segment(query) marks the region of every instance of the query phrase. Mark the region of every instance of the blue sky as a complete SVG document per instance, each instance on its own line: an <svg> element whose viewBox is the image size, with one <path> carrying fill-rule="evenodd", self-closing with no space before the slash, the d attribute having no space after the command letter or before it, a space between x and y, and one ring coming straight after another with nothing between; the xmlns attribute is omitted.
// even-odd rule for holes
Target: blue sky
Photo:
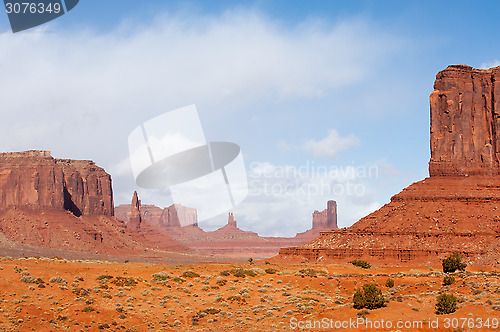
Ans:
<svg viewBox="0 0 500 332"><path fill-rule="evenodd" d="M426 177L429 157L429 98L436 73L451 64L467 64L477 68L500 64L498 2L444 1L178 1L83 0L73 10L60 18L37 28L16 34L10 33L7 15L0 15L0 86L2 93L1 151L36 149L51 150L54 157L93 160L113 175L116 204L128 203L136 187L128 165L127 136L137 125L164 112L195 103L208 140L235 142L241 146L254 193L233 211L240 226L263 235L293 235L310 227L312 211L325 209L328 198L337 200L339 207L339 226L347 226L389 201L390 197L411 183ZM142 201L165 206L172 203L168 198L141 191ZM279 190L293 183L296 191L281 193L277 190L264 194L264 184ZM307 169L307 174L282 176L281 169ZM340 171L322 176L314 174L314 166ZM210 229L226 222L224 214L205 227ZM325 183L338 190L314 192ZM378 171L365 176L358 171L374 168ZM349 186L357 188L357 193L347 193Z"/></svg>

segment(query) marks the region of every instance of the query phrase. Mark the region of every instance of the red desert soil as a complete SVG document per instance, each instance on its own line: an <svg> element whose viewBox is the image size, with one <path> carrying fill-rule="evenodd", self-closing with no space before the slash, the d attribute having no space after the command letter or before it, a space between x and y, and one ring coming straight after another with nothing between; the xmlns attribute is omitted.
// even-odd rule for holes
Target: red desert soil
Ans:
<svg viewBox="0 0 500 332"><path fill-rule="evenodd" d="M443 286L443 274L440 266L400 267L375 267L364 269L348 264L303 264L287 265L277 259L253 264L211 263L184 265L137 263L114 263L102 261L71 261L59 259L35 258L13 259L4 257L0 261L0 331L250 331L335 330L335 324L350 324L346 331L497 331L500 317L500 272L495 269L467 267L466 272L453 273L456 282L450 286ZM354 290L366 283L377 283L388 301L386 307L369 311L364 315L374 328L366 328L361 311L353 308L352 297ZM453 294L459 298L458 310L453 314L435 315L436 297L443 292ZM314 320L332 324L333 328L300 329L298 324L314 324ZM256 276L233 276L234 269L254 270ZM466 324L477 324L481 320L490 324L490 328L470 328ZM394 280L395 286L390 289L384 285L389 277ZM384 327L392 324L391 328L375 327L383 321ZM409 328L398 327L397 323L408 324Z"/></svg>

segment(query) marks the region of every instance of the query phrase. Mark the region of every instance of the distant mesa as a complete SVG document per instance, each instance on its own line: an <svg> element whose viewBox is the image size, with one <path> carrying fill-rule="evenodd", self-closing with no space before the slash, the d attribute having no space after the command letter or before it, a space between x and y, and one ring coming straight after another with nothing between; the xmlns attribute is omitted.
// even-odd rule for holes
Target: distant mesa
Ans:
<svg viewBox="0 0 500 332"><path fill-rule="evenodd" d="M139 201L136 191L134 193L131 205L127 204L118 205L114 210L117 217L125 222L128 228L136 230L150 239L152 234L145 235L142 224L145 222L156 227L177 241L185 245L196 252L215 256L239 258L247 257L260 258L266 258L278 254L280 248L300 245L312 240L319 235L320 231L337 229L337 206L335 201L328 201L326 210L313 212L312 228L291 238L279 237L261 237L256 232L242 230L237 226L237 222L233 213L229 211L227 224L215 231L207 232L198 227L197 214L196 209L182 206L177 204L164 208L160 208L153 205L147 205L139 204L140 208L135 207ZM188 226L182 227L178 216L179 212L184 220L189 220ZM140 211L140 217L136 213Z"/></svg>
<svg viewBox="0 0 500 332"><path fill-rule="evenodd" d="M498 206L500 199L500 67L484 70L462 65L453 65L438 73L430 99L431 133L430 143L431 157L429 164L430 177L411 185L391 198L391 202L346 229L322 232L318 238L300 247L280 249L280 258L293 259L347 261L360 258L391 265L402 264L428 263L435 264L451 253L458 253L464 256L469 263L480 265L500 266L500 210Z"/></svg>
<svg viewBox="0 0 500 332"><path fill-rule="evenodd" d="M197 227L198 225L196 209L183 206L179 204L172 204L170 207L162 208L152 205L143 204L137 197L137 192L134 192L131 205L123 204L115 207L115 213L118 218L128 223L132 222L133 225L136 221L132 219L132 214L136 211L135 213L140 212L140 216L134 216L142 220L146 220L153 225L165 228L181 228L181 220L183 220L182 225L189 225L185 227ZM133 208L139 201L140 209L135 209Z"/></svg>

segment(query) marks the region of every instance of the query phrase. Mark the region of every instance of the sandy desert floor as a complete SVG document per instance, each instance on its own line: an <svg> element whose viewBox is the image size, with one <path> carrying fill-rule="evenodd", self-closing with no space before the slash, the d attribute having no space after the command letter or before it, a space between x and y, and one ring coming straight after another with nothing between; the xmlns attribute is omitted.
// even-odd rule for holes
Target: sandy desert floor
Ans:
<svg viewBox="0 0 500 332"><path fill-rule="evenodd" d="M70 261L61 259L33 258L14 259L2 257L0 264L0 331L250 331L312 331L333 330L366 331L498 331L500 315L500 272L492 269L467 268L466 272L454 272L456 282L450 286L443 286L443 274L440 266L428 267L375 267L364 269L348 264L270 264L263 261L252 264L208 263L187 265L131 263L114 263L99 261ZM379 284L388 302L386 307L369 311L354 310L352 298L355 288L371 282ZM459 308L454 314L435 315L436 297L442 292L453 294L459 298ZM390 277L396 282L393 288L386 287L385 282Z"/></svg>

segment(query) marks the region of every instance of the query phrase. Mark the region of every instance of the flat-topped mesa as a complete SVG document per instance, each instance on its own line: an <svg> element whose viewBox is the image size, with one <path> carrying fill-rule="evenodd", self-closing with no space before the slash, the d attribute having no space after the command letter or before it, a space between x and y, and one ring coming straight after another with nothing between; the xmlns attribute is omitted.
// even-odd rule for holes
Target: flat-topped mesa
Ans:
<svg viewBox="0 0 500 332"><path fill-rule="evenodd" d="M25 151L23 152L0 153L0 208L22 207L40 210L47 209L62 209L67 210L78 216L85 214L114 216L111 176L93 162L85 160L53 159L48 151Z"/></svg>
<svg viewBox="0 0 500 332"><path fill-rule="evenodd" d="M337 206L336 201L332 200L327 202L327 208L321 212L317 211L317 210L313 212L312 219L312 229L317 230L331 230L338 229L337 220Z"/></svg>
<svg viewBox="0 0 500 332"><path fill-rule="evenodd" d="M430 176L439 176L500 175L500 66L489 69L476 69L463 65L452 65L437 74L433 92L430 97L431 119L431 159L429 163L429 170Z"/></svg>
<svg viewBox="0 0 500 332"><path fill-rule="evenodd" d="M52 158L50 152L51 151L35 150L27 150L29 151L14 152L10 152L0 153L0 158L23 158L27 157L38 158L48 158L48 159Z"/></svg>

